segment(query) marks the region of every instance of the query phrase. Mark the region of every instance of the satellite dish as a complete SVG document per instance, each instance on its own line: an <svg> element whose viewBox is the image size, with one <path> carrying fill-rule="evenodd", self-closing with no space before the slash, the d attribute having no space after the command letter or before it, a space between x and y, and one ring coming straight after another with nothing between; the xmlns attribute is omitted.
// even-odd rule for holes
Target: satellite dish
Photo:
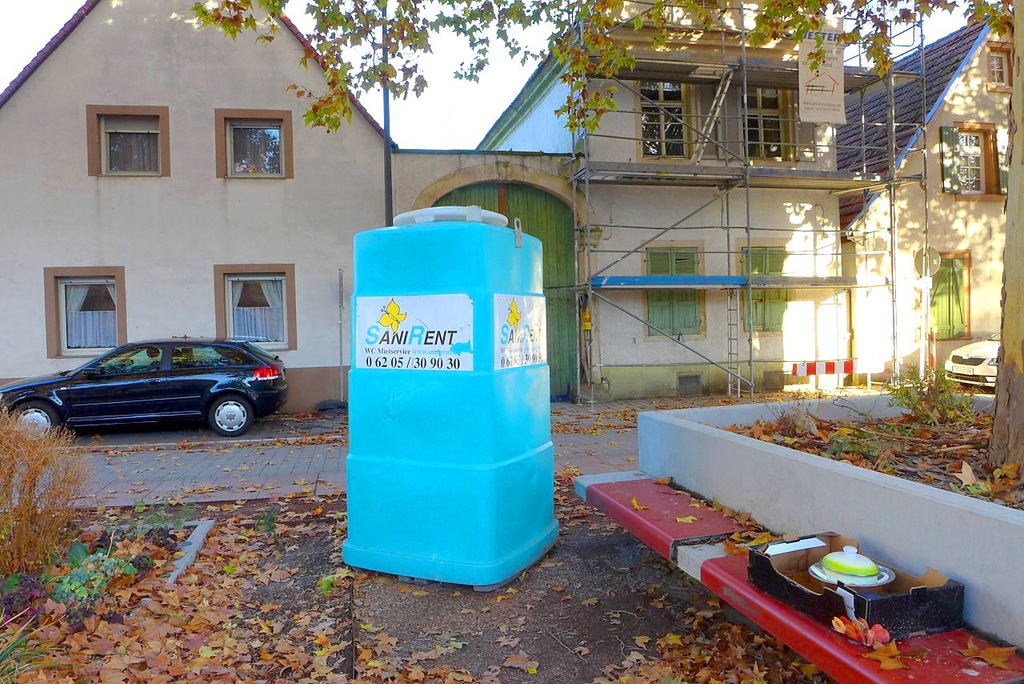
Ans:
<svg viewBox="0 0 1024 684"><path fill-rule="evenodd" d="M933 247L928 249L926 262L924 250L917 250L914 254L914 263L916 272L919 277L925 276L925 265L927 262L927 273L934 276L941 264L941 256L938 250Z"/></svg>

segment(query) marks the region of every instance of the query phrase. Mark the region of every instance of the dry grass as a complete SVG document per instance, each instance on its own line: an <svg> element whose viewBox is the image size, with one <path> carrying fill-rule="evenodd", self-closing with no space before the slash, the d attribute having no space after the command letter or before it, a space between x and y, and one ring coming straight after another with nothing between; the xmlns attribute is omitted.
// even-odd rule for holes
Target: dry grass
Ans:
<svg viewBox="0 0 1024 684"><path fill-rule="evenodd" d="M49 554L69 539L71 521L75 513L72 504L84 495L89 478L84 461L71 449L72 435L64 429L51 430L42 435L34 435L19 428L16 416L0 410L0 576L37 569Z"/></svg>

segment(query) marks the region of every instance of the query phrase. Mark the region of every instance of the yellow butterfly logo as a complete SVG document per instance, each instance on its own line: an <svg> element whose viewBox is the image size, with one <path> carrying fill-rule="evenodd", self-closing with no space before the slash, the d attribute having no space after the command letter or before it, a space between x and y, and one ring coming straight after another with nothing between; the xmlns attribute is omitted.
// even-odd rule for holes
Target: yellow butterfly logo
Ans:
<svg viewBox="0 0 1024 684"><path fill-rule="evenodd" d="M390 327L393 332L397 333L400 323L404 321L407 317L407 313L402 313L398 304L392 299L388 305L383 309L383 313L378 322L385 327Z"/></svg>
<svg viewBox="0 0 1024 684"><path fill-rule="evenodd" d="M510 301L509 312L507 319L508 324L515 328L517 327L521 317L518 307L514 299Z"/></svg>

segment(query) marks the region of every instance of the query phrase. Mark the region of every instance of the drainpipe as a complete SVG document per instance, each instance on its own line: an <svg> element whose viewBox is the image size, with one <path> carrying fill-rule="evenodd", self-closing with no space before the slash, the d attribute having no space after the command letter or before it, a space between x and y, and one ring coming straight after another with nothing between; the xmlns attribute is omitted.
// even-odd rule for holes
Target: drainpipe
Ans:
<svg viewBox="0 0 1024 684"><path fill-rule="evenodd" d="M385 225L390 227L394 222L393 189L392 160L392 146L390 112L390 92L386 76L382 85L383 97L383 125L385 142L384 159L384 203ZM387 33L387 23L386 16L381 31L382 64L386 66L388 62Z"/></svg>

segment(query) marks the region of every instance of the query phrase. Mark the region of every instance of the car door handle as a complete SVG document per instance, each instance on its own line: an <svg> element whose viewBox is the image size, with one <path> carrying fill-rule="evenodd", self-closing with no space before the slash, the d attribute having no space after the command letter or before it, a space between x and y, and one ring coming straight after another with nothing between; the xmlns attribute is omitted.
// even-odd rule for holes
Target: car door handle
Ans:
<svg viewBox="0 0 1024 684"><path fill-rule="evenodd" d="M163 381L160 379L152 379L148 381L147 380L147 384L152 385L156 385L161 383Z"/></svg>

